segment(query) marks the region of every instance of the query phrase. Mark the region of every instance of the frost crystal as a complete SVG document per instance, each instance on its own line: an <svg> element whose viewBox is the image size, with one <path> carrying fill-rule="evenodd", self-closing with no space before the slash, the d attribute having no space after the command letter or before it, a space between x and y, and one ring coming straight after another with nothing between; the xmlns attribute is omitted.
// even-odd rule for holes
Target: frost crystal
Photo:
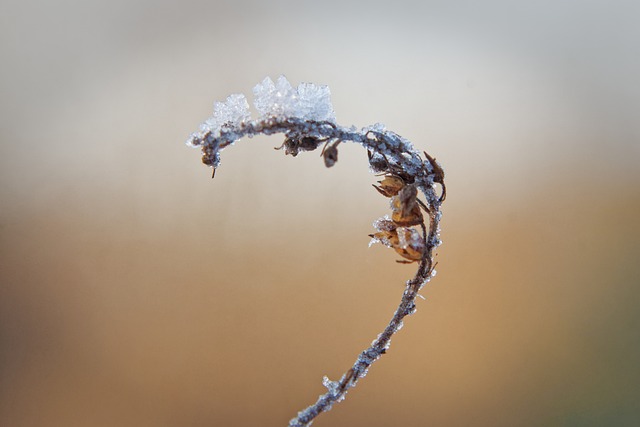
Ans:
<svg viewBox="0 0 640 427"><path fill-rule="evenodd" d="M391 231L397 228L396 227L396 226L388 215L386 215L380 218L379 218L373 222L373 226L376 230L381 231Z"/></svg>
<svg viewBox="0 0 640 427"><path fill-rule="evenodd" d="M363 130L365 133L371 131L375 132L379 132L381 133L386 131L386 127L384 124L380 123L375 123L375 124L368 126L364 127Z"/></svg>
<svg viewBox="0 0 640 427"><path fill-rule="evenodd" d="M408 229L403 227L399 227L397 233L399 242L398 245L400 248L405 249L407 248L409 243L407 241L407 235L406 231L409 231L410 234L411 229Z"/></svg>
<svg viewBox="0 0 640 427"><path fill-rule="evenodd" d="M323 385L327 388L328 392L332 395L336 395L336 397L339 393L339 382L335 381L331 381L327 376L324 376L322 381Z"/></svg>
<svg viewBox="0 0 640 427"><path fill-rule="evenodd" d="M298 110L301 118L320 121L328 121L335 122L335 115L330 98L330 91L327 85L322 85L319 86L311 83L302 83L297 87L298 99Z"/></svg>
<svg viewBox="0 0 640 427"><path fill-rule="evenodd" d="M220 128L224 125L236 126L251 119L249 108L249 105L245 96L241 94L234 94L229 96L224 103L218 102L215 103L213 116L204 123L211 130L215 130Z"/></svg>
<svg viewBox="0 0 640 427"><path fill-rule="evenodd" d="M330 99L330 92L328 86L309 83L301 83L295 90L284 76L280 76L275 83L268 77L253 88L254 98L254 106L263 117L299 118L306 120L326 121L335 122L335 114Z"/></svg>
<svg viewBox="0 0 640 427"><path fill-rule="evenodd" d="M227 98L225 102L216 102L214 105L214 111L212 116L200 125L199 132L191 134L189 138L186 142L188 146L200 146L205 135L209 133L216 137L220 135L220 132L223 127L235 127L239 126L243 123L248 122L251 118L249 107L246 97L242 94L232 94Z"/></svg>
<svg viewBox="0 0 640 427"><path fill-rule="evenodd" d="M275 116L288 115L293 106L293 96L294 92L292 87L282 75L278 80L277 87L272 80L268 77L253 88L254 98L254 105L258 111L263 116Z"/></svg>

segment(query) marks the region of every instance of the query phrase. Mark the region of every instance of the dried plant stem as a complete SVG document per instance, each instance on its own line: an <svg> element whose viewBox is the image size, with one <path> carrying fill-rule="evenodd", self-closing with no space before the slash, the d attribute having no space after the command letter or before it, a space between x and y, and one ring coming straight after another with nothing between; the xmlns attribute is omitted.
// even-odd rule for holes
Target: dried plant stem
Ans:
<svg viewBox="0 0 640 427"><path fill-rule="evenodd" d="M302 151L312 151L324 145L322 153L326 166L331 167L337 160L337 147L339 143L349 141L359 143L367 149L372 172L383 174L401 183L397 189L385 188L383 181L377 189L384 195L392 198L392 209L396 202L398 219L382 219L384 227L378 233L392 238L373 238L393 248L410 262L420 262L415 277L407 282L399 305L389 323L368 348L361 352L352 367L343 374L339 381L331 381L325 377L323 383L327 390L314 404L301 411L289 423L290 427L309 426L320 413L330 410L333 404L344 399L346 394L367 372L370 366L388 349L392 336L402 327L404 318L416 312L415 300L420 290L435 274L434 251L440 243L439 237L440 207L445 197L444 172L436 160L426 153L424 160L409 141L379 125L361 129L340 127L332 121L320 121L283 116L274 116L223 125L214 132L208 131L192 135L189 144L202 147L204 163L215 168L220 164L219 151L245 136L251 137L258 134L284 133L285 140L282 146L287 154L295 156ZM437 194L435 183L442 186L441 196ZM423 194L424 201L417 198L417 189ZM426 225L421 211L425 211L428 219ZM419 226L420 232L413 230L413 226ZM410 236L412 240L406 243L406 236ZM403 236L398 244L398 235Z"/></svg>
<svg viewBox="0 0 640 427"><path fill-rule="evenodd" d="M421 261L420 266L414 278L406 283L406 287L399 305L389 323L368 348L361 353L351 368L343 374L339 382L331 383L325 379L324 383L328 390L325 394L321 395L314 404L299 412L295 418L291 419L289 423L289 427L302 427L309 426L320 413L330 410L333 404L343 400L348 390L356 385L359 379L366 375L369 368L389 347L392 336L402 327L404 318L415 312L415 301L419 291L430 279L433 261L430 254ZM433 218L431 224L435 226L432 230L436 230L440 218ZM422 225L423 233L426 233L426 228ZM433 238L438 238L434 234Z"/></svg>

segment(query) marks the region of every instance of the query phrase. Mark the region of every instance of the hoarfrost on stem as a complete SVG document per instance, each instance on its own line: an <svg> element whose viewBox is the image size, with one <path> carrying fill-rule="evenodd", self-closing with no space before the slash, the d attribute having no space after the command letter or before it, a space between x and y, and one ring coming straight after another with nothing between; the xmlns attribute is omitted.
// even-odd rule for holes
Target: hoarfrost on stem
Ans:
<svg viewBox="0 0 640 427"><path fill-rule="evenodd" d="M377 233L371 235L371 244L380 243L393 249L404 259L397 262L408 263L418 262L419 266L414 278L407 282L399 305L386 327L338 381L331 381L325 376L322 384L328 389L314 404L301 411L288 424L296 427L309 426L318 415L344 399L347 391L366 375L371 365L387 351L392 336L403 327L403 319L416 311L415 299L422 288L435 274L435 250L441 243L439 237L440 207L445 198L444 170L426 151L423 159L408 140L386 129L380 122L359 130L354 126L345 127L337 125L328 86L302 83L295 89L283 75L274 82L268 77L253 88L254 105L260 117L253 120L249 111L249 105L244 95L238 94L229 96L224 103L215 103L213 115L201 125L199 132L193 133L187 141L188 145L201 148L203 153L202 162L216 169L220 164L220 151L245 136L284 134L285 140L281 147L285 153L294 156L303 151L311 151L323 146L322 153L326 167L331 167L338 161L338 145L344 142L354 142L363 146L367 151L371 172L385 175L385 181L375 188L386 197L390 197L392 216L387 215L373 222ZM440 184L443 193L437 195L436 184ZM424 197L424 201L418 198L418 190Z"/></svg>

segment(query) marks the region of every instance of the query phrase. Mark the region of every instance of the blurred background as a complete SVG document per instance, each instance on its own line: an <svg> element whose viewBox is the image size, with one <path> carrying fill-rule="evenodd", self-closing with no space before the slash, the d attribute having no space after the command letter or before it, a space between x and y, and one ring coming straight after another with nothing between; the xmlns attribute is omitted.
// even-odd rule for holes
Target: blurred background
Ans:
<svg viewBox="0 0 640 427"><path fill-rule="evenodd" d="M445 204L437 275L387 353L343 402L315 421L319 426L640 426L640 102L640 6L634 1L447 2L311 1L1 1L0 11L0 426L281 426L323 392L322 375L337 379L388 322L415 267L395 263L396 255L385 247L367 247L374 220L388 212L388 202L373 189L364 149L355 145L342 146L337 166L326 170L318 153L304 153L294 159L272 149L283 141L279 136L243 141L225 151L214 181L197 152L182 143L211 113L213 102L233 93L246 93L266 76L330 85L338 123L360 127L380 121L438 159L447 173L448 198Z"/></svg>

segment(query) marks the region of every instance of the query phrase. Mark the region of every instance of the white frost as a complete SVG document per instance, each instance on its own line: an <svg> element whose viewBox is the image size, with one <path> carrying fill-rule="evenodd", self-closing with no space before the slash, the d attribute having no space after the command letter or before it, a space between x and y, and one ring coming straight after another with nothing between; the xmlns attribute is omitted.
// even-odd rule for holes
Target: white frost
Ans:
<svg viewBox="0 0 640 427"><path fill-rule="evenodd" d="M262 82L258 84L253 88L254 100L253 104L259 113L263 116L268 114L273 109L276 102L276 90L275 85L269 77L266 77Z"/></svg>
<svg viewBox="0 0 640 427"><path fill-rule="evenodd" d="M335 396L339 394L339 382L335 381L331 381L327 376L324 376L322 381L323 385L327 388L328 392L333 396Z"/></svg>
<svg viewBox="0 0 640 427"><path fill-rule="evenodd" d="M317 85L310 83L300 83L297 89L298 99L298 110L301 118L322 121L328 121L335 122L335 115L330 98L330 91L327 85Z"/></svg>
<svg viewBox="0 0 640 427"><path fill-rule="evenodd" d="M277 118L284 119L295 118L305 120L335 122L335 115L330 98L330 91L328 86L309 83L302 83L295 89L284 76L280 76L275 83L268 77L253 88L254 100L253 104L260 115L259 119ZM251 115L246 97L242 94L233 94L228 97L225 102L215 102L213 115L200 125L199 131L191 135L186 142L189 146L195 147L202 145L205 137L210 134L213 139L219 137L225 128L237 128L243 124L251 121Z"/></svg>
<svg viewBox="0 0 640 427"><path fill-rule="evenodd" d="M215 137L219 136L223 126L236 127L251 120L251 115L246 97L242 94L232 94L227 98L225 102L215 102L213 115L200 125L199 132L191 134L185 144L195 147L201 145L203 137L209 132Z"/></svg>
<svg viewBox="0 0 640 427"><path fill-rule="evenodd" d="M327 85L317 85L310 83L301 83L295 90L284 76L280 76L275 83L268 77L253 88L254 98L254 106L263 117L301 118L305 120L328 121L335 122L335 114L330 99L330 91Z"/></svg>
<svg viewBox="0 0 640 427"><path fill-rule="evenodd" d="M249 109L249 105L246 98L243 94L231 94L224 103L220 102L215 102L213 116L206 121L205 124L209 129L214 130L218 129L226 124L236 126L251 119L251 115Z"/></svg>
<svg viewBox="0 0 640 427"><path fill-rule="evenodd" d="M362 128L362 132L366 134L367 132L371 131L375 132L384 133L386 130L386 126L383 124L378 122L372 125Z"/></svg>

